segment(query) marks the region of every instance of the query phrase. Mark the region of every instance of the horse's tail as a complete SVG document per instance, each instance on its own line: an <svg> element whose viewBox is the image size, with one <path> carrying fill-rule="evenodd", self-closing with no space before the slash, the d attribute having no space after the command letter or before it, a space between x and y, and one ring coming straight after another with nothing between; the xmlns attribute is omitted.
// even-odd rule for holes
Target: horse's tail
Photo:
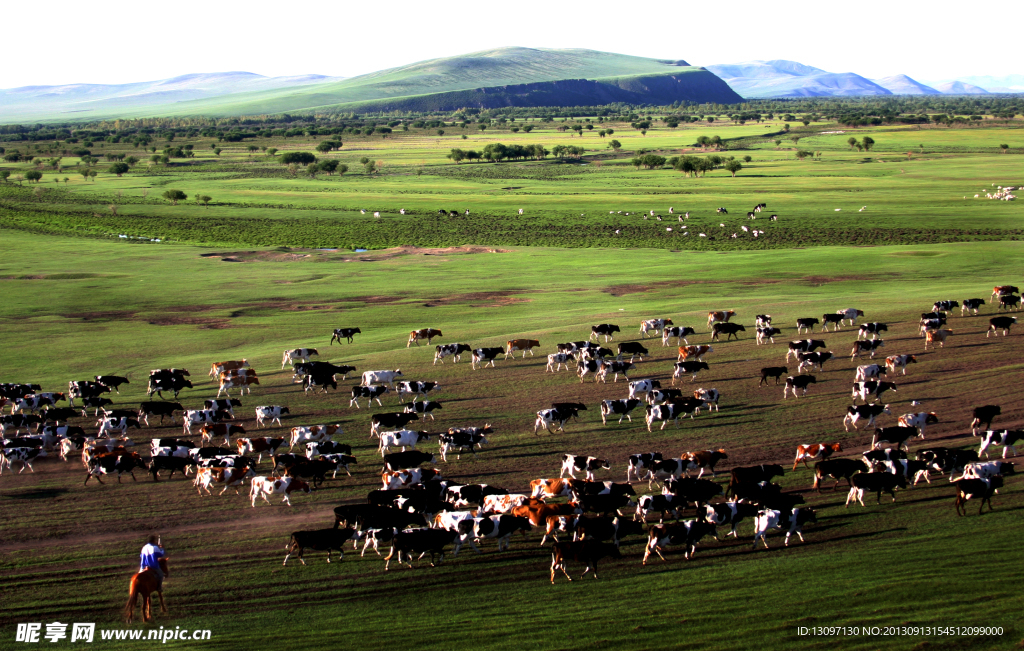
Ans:
<svg viewBox="0 0 1024 651"><path fill-rule="evenodd" d="M124 615L126 622L131 623L133 619L135 607L136 607L138 599L138 574L134 574L130 582L130 594L124 610Z"/></svg>

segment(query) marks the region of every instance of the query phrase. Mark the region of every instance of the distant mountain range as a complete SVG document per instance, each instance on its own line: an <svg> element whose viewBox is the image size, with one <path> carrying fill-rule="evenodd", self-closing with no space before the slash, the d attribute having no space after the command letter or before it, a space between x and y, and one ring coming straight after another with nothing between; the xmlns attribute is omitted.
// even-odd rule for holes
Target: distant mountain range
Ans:
<svg viewBox="0 0 1024 651"><path fill-rule="evenodd" d="M470 107L599 105L614 102L665 104L677 101L735 103L743 99L712 73L681 60L661 60L581 49L537 49L510 47L424 61L345 79L319 76L266 78L250 73L223 73L185 76L169 80L115 86L75 85L56 87L28 87L0 91L0 122L51 119L77 120L122 117L274 114L299 111L448 110Z"/></svg>
<svg viewBox="0 0 1024 651"><path fill-rule="evenodd" d="M964 95L1006 92L1024 92L1024 75L1012 75L1005 77L969 77L959 80L947 80L932 86L917 81L906 75L900 74L878 79L870 79L854 73L833 73L792 61L782 60L767 60L732 64L710 65L705 67L726 81L733 89L746 98L856 96L911 95Z"/></svg>
<svg viewBox="0 0 1024 651"><path fill-rule="evenodd" d="M191 74L164 80L115 85L75 84L60 86L33 86L0 90L0 123L39 121L79 121L117 118L199 116L216 117L310 111L432 111L513 106L588 106L617 102L664 105L679 101L730 104L746 98L970 94L994 92L1024 92L1024 74L1001 77L969 77L927 85L901 74L874 80L852 73L834 73L793 61L773 60L696 67L682 60L653 59L584 49L540 49L505 47L458 56L428 60L350 78L307 75L284 77L266 77L247 72Z"/></svg>

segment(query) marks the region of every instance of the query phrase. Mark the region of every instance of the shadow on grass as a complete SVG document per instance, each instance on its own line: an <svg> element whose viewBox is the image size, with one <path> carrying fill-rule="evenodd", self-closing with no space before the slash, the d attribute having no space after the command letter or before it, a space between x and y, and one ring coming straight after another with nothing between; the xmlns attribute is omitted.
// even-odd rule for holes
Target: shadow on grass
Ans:
<svg viewBox="0 0 1024 651"><path fill-rule="evenodd" d="M30 489L6 494L4 497L11 499L32 500L40 499L44 500L51 499L68 492L69 488L53 488L45 489L41 488L39 489Z"/></svg>

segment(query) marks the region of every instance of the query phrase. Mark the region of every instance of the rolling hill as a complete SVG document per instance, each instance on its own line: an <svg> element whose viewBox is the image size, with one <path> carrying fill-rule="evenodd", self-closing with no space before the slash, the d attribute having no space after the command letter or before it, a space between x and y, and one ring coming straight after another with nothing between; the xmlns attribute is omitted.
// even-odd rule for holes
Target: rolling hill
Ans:
<svg viewBox="0 0 1024 651"><path fill-rule="evenodd" d="M222 92L209 91L195 83L180 91L175 80L71 91L79 87L17 89L0 92L0 119L6 121L37 119L92 119L111 117L184 116L194 115L221 116L323 110L362 110L395 108L421 110L518 105L591 105L619 101L642 103L666 103L678 100L736 103L743 99L712 73L681 60L661 60L581 49L560 50L507 47L452 57L429 60L349 78L265 78L249 73L224 73L239 76L234 83L219 84Z"/></svg>
<svg viewBox="0 0 1024 651"><path fill-rule="evenodd" d="M724 79L733 89L746 98L886 95L892 94L889 90L855 73L832 73L796 62L783 60L753 61L736 64L711 65L706 68Z"/></svg>
<svg viewBox="0 0 1024 651"><path fill-rule="evenodd" d="M899 74L880 79L872 80L877 84L897 95L937 95L942 94L939 90L923 84L913 79L906 75Z"/></svg>

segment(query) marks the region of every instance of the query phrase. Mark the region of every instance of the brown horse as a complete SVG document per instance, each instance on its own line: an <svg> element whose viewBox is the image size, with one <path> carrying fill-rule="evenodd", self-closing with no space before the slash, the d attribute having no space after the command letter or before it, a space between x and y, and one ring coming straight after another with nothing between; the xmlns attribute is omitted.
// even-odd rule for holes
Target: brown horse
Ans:
<svg viewBox="0 0 1024 651"><path fill-rule="evenodd" d="M130 581L130 594L124 612L127 623L132 623L139 595L142 595L142 611L144 622L152 621L151 610L151 593L156 592L159 598L162 613L168 613L155 573L149 568L133 575ZM158 561L165 577L169 575L166 559L161 557Z"/></svg>

